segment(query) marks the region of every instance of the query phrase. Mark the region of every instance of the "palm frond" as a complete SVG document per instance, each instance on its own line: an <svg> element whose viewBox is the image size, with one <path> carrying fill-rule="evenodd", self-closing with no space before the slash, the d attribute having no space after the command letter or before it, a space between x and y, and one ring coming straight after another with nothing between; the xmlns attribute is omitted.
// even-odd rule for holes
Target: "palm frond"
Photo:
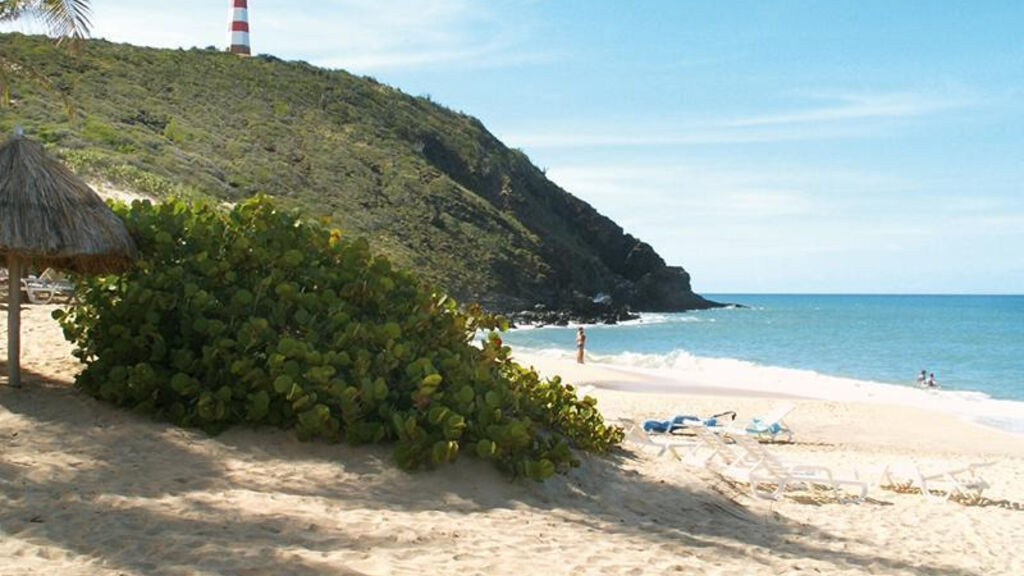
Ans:
<svg viewBox="0 0 1024 576"><path fill-rule="evenodd" d="M0 0L0 22L16 20L31 10L33 2L29 0Z"/></svg>
<svg viewBox="0 0 1024 576"><path fill-rule="evenodd" d="M52 33L62 40L68 38L75 40L82 40L88 36L91 23L89 19L90 9L88 0L37 0L35 3L42 19L47 25Z"/></svg>
<svg viewBox="0 0 1024 576"><path fill-rule="evenodd" d="M90 0L0 0L0 22L16 20L26 16L35 18L43 22L48 28L50 33L62 40L68 38L75 41L82 40L88 36L91 25L90 18Z"/></svg>

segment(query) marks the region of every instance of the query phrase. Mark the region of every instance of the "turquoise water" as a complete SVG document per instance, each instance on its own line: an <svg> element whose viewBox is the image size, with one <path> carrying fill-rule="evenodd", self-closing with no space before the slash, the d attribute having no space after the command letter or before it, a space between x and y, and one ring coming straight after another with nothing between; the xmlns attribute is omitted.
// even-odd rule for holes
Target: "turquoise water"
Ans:
<svg viewBox="0 0 1024 576"><path fill-rule="evenodd" d="M593 354L618 355L629 353L664 356L681 352L701 357L732 358L763 365L810 370L829 375L911 386L922 368L932 372L944 390L980 392L995 399L1024 400L1024 296L870 295L773 295L723 294L706 296L717 301L741 304L749 308L732 308L674 314L646 314L641 321L612 326L589 326L587 348ZM575 327L547 327L540 329L513 330L504 337L507 344L532 349L574 349Z"/></svg>

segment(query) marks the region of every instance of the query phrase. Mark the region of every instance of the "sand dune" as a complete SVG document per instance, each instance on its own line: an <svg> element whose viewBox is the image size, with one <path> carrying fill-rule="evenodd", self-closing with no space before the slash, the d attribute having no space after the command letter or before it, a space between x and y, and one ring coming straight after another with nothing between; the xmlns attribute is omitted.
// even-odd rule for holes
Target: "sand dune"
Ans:
<svg viewBox="0 0 1024 576"><path fill-rule="evenodd" d="M524 574L788 574L793 573L983 575L1024 573L1024 562L1013 552L1024 538L1024 439L939 414L904 406L801 399L789 420L798 433L796 444L773 447L785 458L869 471L891 461L933 464L999 459L984 475L994 484L980 504L932 503L917 495L873 489L864 505L839 504L823 494L798 493L774 503L758 501L698 468L627 449L608 458L588 458L572 474L543 483L511 481L485 464L468 458L434 471L408 474L394 467L387 447L360 448L299 442L286 431L237 429L212 438L111 408L73 391L70 384L77 367L47 307L27 307L23 337L24 389L0 388L0 574ZM543 366L598 385L594 395L609 416L653 417L681 411L737 410L743 416L763 411L775 401L770 395L725 395L609 390L608 385L629 389L630 375L597 366L575 367L557 362Z"/></svg>

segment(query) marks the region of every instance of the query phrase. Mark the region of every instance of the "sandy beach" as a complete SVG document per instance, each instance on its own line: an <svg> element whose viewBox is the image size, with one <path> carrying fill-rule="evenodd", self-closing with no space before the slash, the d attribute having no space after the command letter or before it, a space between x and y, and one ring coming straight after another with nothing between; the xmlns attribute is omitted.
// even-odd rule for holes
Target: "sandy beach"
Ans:
<svg viewBox="0 0 1024 576"><path fill-rule="evenodd" d="M786 420L796 432L794 443L768 446L787 461L824 464L874 480L886 464L940 467L994 460L983 472L991 487L979 503L932 502L915 493L898 493L873 485L864 504L844 504L820 493L796 492L776 502L758 500L702 468L626 446L607 458L585 457L580 468L544 483L512 481L473 457L434 471L409 474L396 469L387 447L360 447L298 442L290 432L238 428L214 438L106 406L73 390L72 382L78 366L47 306L28 306L23 313L22 363L25 387L13 390L0 381L0 574L170 574L518 574L528 570L535 574L894 574L983 575L1024 573L1024 560L1014 551L1024 539L1024 438L964 420L911 395L905 402L872 395L868 383L849 382L850 389L817 381L746 384L726 373L659 374L598 364L578 365L565 358L519 356L520 361L573 383L591 385L605 417L641 419L736 410L742 420L766 411L783 397L797 405Z"/></svg>

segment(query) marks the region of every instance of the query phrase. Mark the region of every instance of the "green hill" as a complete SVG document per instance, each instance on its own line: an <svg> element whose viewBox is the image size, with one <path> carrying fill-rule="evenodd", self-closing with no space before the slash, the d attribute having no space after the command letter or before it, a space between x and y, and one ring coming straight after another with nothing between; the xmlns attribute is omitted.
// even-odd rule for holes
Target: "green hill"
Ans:
<svg viewBox="0 0 1024 576"><path fill-rule="evenodd" d="M49 80L50 90L24 76L13 77L11 106L0 110L0 132L10 132L17 124L45 143L83 175L158 196L174 193L209 195L230 203L262 191L314 217L328 218L344 232L367 236L375 248L463 299L474 299L501 311L542 303L563 308L602 292L639 310L671 310L706 307L710 303L693 294L685 270L667 266L653 249L545 178L521 151L505 147L477 119L365 78L270 57L240 58L215 50L159 50L91 40L77 56L66 52L42 37L0 34L0 57ZM59 93L75 104L76 114L69 118Z"/></svg>

